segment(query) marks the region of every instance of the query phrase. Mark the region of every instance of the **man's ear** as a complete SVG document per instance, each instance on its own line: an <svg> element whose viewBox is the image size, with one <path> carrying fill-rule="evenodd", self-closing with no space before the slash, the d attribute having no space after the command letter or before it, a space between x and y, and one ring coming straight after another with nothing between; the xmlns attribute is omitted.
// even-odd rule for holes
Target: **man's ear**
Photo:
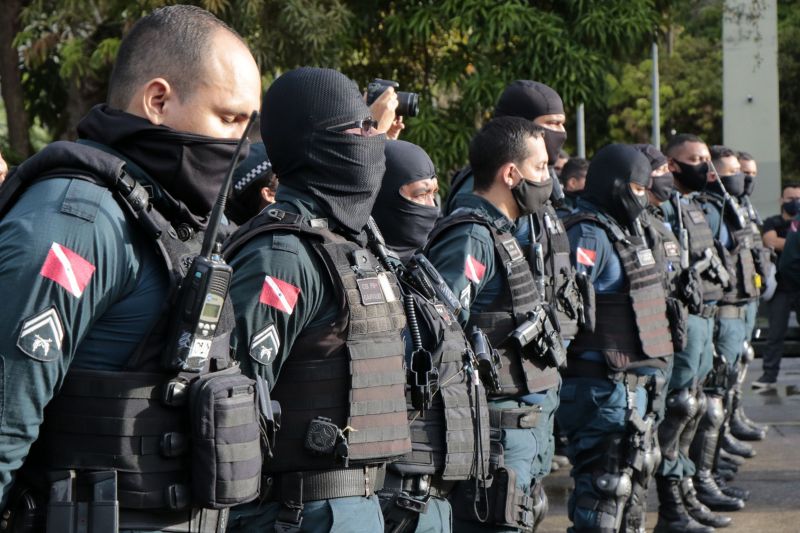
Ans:
<svg viewBox="0 0 800 533"><path fill-rule="evenodd" d="M516 167L514 163L510 162L501 166L496 175L496 180L502 182L504 186L510 189L516 184L516 173L515 171Z"/></svg>
<svg viewBox="0 0 800 533"><path fill-rule="evenodd" d="M146 83L142 91L140 92L141 96L142 113L150 122L156 125L160 125L164 123L170 105L175 97L174 91L168 81L162 78L154 78Z"/></svg>
<svg viewBox="0 0 800 533"><path fill-rule="evenodd" d="M674 171L680 172L680 168L673 158L669 157L671 158L668 158L668 167L671 173L672 172L676 172Z"/></svg>

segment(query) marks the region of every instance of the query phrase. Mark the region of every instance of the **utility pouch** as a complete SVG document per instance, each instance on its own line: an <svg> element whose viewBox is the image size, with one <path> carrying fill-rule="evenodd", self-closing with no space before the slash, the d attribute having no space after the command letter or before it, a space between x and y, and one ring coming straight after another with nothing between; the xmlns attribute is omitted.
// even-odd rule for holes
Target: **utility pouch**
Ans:
<svg viewBox="0 0 800 533"><path fill-rule="evenodd" d="M666 309L672 337L674 351L679 352L685 349L688 341L688 328L687 324L688 318L688 310L680 301L674 298L667 297L666 302Z"/></svg>
<svg viewBox="0 0 800 533"><path fill-rule="evenodd" d="M220 509L252 501L259 495L262 463L261 442L261 427L255 381L243 375L237 365L223 370L202 375L192 382L189 398L192 430L192 487L195 504L205 508Z"/></svg>
<svg viewBox="0 0 800 533"><path fill-rule="evenodd" d="M90 472L78 474L73 470L52 472L45 532L50 533L117 533L119 529L119 503L117 499L117 474L115 470Z"/></svg>
<svg viewBox="0 0 800 533"><path fill-rule="evenodd" d="M0 519L0 532L19 533L33 533L45 530L46 511L43 504L44 499L32 489L26 487L18 480L12 487L8 497L8 502L2 513L2 519Z"/></svg>
<svg viewBox="0 0 800 533"><path fill-rule="evenodd" d="M583 313L578 315L578 324L580 328L589 333L594 332L596 321L595 316L596 304L594 287L588 277L582 273L577 273L575 279L582 302Z"/></svg>
<svg viewBox="0 0 800 533"><path fill-rule="evenodd" d="M523 531L528 531L532 528L534 519L532 510L533 506L533 499L516 486L516 475L513 470L503 467L494 471L492 485L486 490L478 490L477 495L472 484L460 482L452 499L453 513L455 517L465 520L476 521L491 525L513 528L517 528ZM485 510L489 511L484 516L478 515Z"/></svg>

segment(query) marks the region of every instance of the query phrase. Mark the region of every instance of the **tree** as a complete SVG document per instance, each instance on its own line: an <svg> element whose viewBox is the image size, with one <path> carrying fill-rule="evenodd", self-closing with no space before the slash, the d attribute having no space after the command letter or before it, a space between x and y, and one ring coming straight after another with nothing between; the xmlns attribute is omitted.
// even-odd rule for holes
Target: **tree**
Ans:
<svg viewBox="0 0 800 533"><path fill-rule="evenodd" d="M30 122L25 106L21 71L19 67L19 55L13 44L14 38L20 28L20 15L24 4L23 0L7 0L4 7L5 13L0 19L0 87L7 117L9 150L5 156L9 161L14 162L23 159L31 154L31 145L29 135Z"/></svg>

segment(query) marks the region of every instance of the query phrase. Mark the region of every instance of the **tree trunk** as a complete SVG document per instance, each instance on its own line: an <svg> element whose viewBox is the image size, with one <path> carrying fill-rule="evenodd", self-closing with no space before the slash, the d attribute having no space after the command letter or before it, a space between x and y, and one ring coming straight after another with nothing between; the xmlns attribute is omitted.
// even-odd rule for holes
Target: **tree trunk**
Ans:
<svg viewBox="0 0 800 533"><path fill-rule="evenodd" d="M22 80L22 73L19 67L19 55L12 43L19 29L20 24L19 19L23 4L27 0L4 0L4 14L0 18L0 88L7 115L8 134L11 151L10 156L14 159L22 159L31 155L31 145L29 137L29 119L24 107Z"/></svg>

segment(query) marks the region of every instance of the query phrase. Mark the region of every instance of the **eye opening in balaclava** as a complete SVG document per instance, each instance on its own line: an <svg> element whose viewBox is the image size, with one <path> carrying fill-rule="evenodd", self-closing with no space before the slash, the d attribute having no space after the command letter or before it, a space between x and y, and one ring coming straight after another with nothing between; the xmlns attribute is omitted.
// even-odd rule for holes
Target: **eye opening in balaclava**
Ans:
<svg viewBox="0 0 800 533"><path fill-rule="evenodd" d="M650 185L650 165L647 158L632 146L621 144L611 144L600 149L592 159L587 172L586 183L582 197L594 204L624 227L630 227L647 204L646 195L636 195L629 185L633 183L645 188Z"/></svg>
<svg viewBox="0 0 800 533"><path fill-rule="evenodd" d="M373 216L389 247L396 252L403 262L407 261L413 253L427 242L427 238L440 214L440 206L430 206L417 203L403 196L400 192L400 188L407 184L436 177L435 166L426 152L417 145L402 140L388 140L385 147L386 163L386 172L373 209Z"/></svg>
<svg viewBox="0 0 800 533"><path fill-rule="evenodd" d="M295 189L310 194L319 204L325 216L333 220L336 226L351 236L359 234L368 221L385 169L384 143L385 135L366 136L345 134L330 129L370 119L370 111L364 102L356 84L338 71L311 67L302 67L286 73L275 80L264 96L261 133L275 172L281 178L281 188Z"/></svg>

